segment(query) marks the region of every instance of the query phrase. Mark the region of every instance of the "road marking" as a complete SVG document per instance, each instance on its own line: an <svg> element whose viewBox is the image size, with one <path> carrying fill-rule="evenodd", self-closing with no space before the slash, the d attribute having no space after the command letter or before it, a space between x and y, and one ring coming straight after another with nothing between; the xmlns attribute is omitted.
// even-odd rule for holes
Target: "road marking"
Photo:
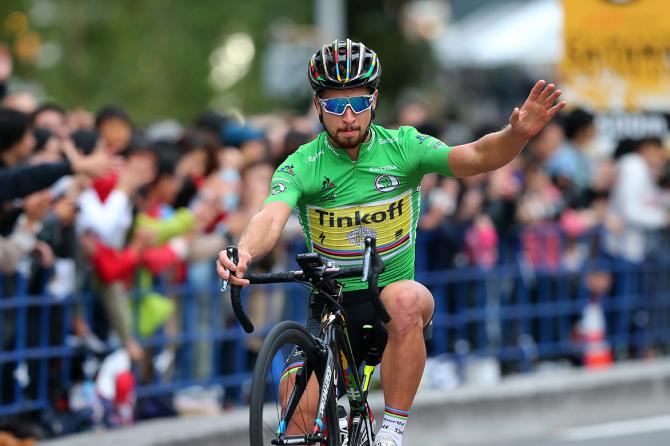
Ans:
<svg viewBox="0 0 670 446"><path fill-rule="evenodd" d="M642 419L608 423L569 429L560 435L561 439L569 441L579 441L628 435L666 430L670 429L670 416L661 416Z"/></svg>

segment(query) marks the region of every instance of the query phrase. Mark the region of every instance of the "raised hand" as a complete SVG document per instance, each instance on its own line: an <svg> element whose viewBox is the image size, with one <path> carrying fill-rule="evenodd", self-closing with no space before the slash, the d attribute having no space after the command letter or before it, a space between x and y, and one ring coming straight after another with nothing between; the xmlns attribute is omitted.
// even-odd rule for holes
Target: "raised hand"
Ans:
<svg viewBox="0 0 670 446"><path fill-rule="evenodd" d="M71 164L73 172L84 175L91 178L107 175L110 171L119 170L123 165L121 158L114 156L106 151L101 149L97 149L91 154L86 156L80 153L76 148L71 138L64 138L60 145L60 149Z"/></svg>
<svg viewBox="0 0 670 446"><path fill-rule="evenodd" d="M539 133L542 128L566 105L565 100L555 103L561 94L561 90L557 89L554 84L548 84L543 80L539 80L532 89L528 97L520 109L518 107L514 109L509 121L513 131L526 139L530 139Z"/></svg>
<svg viewBox="0 0 670 446"><path fill-rule="evenodd" d="M134 195L139 188L149 183L155 179L157 173L155 159L150 155L142 153L131 154L127 160L124 167L120 172L117 187L125 192L130 196Z"/></svg>
<svg viewBox="0 0 670 446"><path fill-rule="evenodd" d="M123 165L122 159L102 150L98 150L86 156L80 155L70 158L74 172L83 174L91 178L93 178L105 175L112 171L119 171ZM66 143L71 145L71 142Z"/></svg>

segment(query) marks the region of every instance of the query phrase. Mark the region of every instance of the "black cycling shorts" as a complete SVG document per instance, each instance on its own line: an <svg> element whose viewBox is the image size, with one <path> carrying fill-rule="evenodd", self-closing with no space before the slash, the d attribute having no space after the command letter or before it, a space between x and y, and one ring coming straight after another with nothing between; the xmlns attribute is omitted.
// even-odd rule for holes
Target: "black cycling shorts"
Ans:
<svg viewBox="0 0 670 446"><path fill-rule="evenodd" d="M358 290L343 293L342 306L346 312L347 329L357 369L366 358L366 345L363 335L363 325L369 325L373 326L368 347L379 351L378 360L372 361L367 365L377 365L385 348L388 336L386 328L377 313L368 290ZM307 329L313 336L319 336L321 327L321 316L324 303L317 300L311 307L309 311L310 316L307 323ZM287 362L286 371L297 363L303 362L304 357L301 351L294 351ZM424 338L427 342L432 336L433 319L432 314L429 321L424 328Z"/></svg>

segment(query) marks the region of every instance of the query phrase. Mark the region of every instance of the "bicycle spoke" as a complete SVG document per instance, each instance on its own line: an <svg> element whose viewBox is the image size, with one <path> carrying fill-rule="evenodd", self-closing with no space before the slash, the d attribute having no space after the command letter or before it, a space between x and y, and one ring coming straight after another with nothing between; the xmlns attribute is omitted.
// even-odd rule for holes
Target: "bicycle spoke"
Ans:
<svg viewBox="0 0 670 446"><path fill-rule="evenodd" d="M302 429L302 434L307 434L307 424L305 421L305 415L303 412L302 407L299 403L298 406L298 410L300 413L300 418L302 421L302 426L299 426L298 423L293 423L299 428L297 429ZM307 407L309 407L309 388L306 388L303 392L303 397L305 396L305 392L307 392ZM294 390L295 392L295 388L294 386Z"/></svg>
<svg viewBox="0 0 670 446"><path fill-rule="evenodd" d="M305 416L302 410L302 408L300 404L298 404L298 409L300 412L301 417L302 421L302 427L303 425L305 429L306 430L302 432L305 434L307 433L307 423L305 420ZM305 390L301 399L307 397L305 398L309 398L309 386L307 385ZM306 400L309 401L309 399Z"/></svg>

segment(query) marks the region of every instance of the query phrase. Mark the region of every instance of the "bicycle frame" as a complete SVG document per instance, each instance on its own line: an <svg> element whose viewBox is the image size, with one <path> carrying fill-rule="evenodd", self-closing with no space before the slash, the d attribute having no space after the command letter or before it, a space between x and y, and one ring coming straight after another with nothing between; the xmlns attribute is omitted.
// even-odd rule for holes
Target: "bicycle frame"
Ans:
<svg viewBox="0 0 670 446"><path fill-rule="evenodd" d="M337 324L331 323L327 326L327 340L330 335L332 341L330 350L340 352L341 358L337 363L339 375L342 376L350 406L350 414L351 426L349 432L349 444L353 446L360 444L362 429L365 425L365 432L368 438L368 444L373 445L373 432L368 408L367 397L369 386L375 367L365 364L363 368L363 377L360 376L349 340L346 325L343 321Z"/></svg>
<svg viewBox="0 0 670 446"><path fill-rule="evenodd" d="M338 378L342 377L350 407L351 428L349 432L349 444L354 445L360 444L362 429L364 425L369 446L373 444L373 432L368 410L367 397L370 381L376 366L365 365L362 378L355 366L354 355L349 340L344 318L338 309L325 313L322 322L322 330L324 334L322 338L314 338L322 354L326 355L326 366L323 372L322 386L314 422L313 433L302 437L306 441L312 442L325 440L325 435L323 422L328 396L333 386L338 386ZM307 385L312 371L303 369L296 377L293 390L286 406L286 410L277 430L278 434L283 435L287 425L287 421L292 418ZM280 438L275 444L308 444L295 442L299 438L290 438L285 441ZM336 360L335 356L339 352L340 360Z"/></svg>

